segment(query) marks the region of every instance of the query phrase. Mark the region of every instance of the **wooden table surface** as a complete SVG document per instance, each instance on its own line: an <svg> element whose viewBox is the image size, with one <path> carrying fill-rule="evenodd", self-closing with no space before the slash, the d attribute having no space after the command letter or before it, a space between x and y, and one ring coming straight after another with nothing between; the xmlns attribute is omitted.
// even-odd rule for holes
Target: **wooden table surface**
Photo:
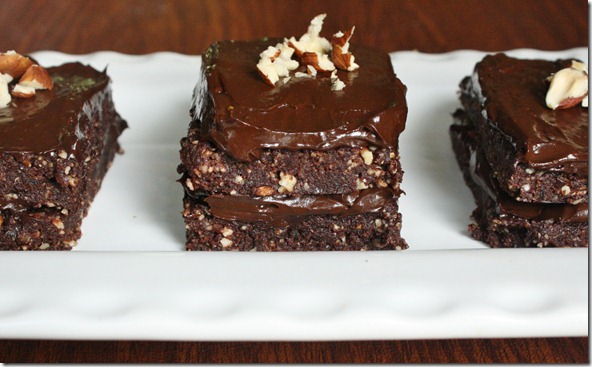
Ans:
<svg viewBox="0 0 592 367"><path fill-rule="evenodd" d="M356 42L378 47L387 51L410 50L437 53L458 49L472 49L494 51L518 48L557 50L588 45L588 3L583 0L520 0L406 0L354 0L326 1L296 0L252 1L213 0L209 1L120 0L84 1L74 0L3 0L0 15L0 51L15 49L23 54L44 49L79 54L102 50L110 50L134 54L143 54L158 51L171 51L189 54L201 54L212 41L220 39L250 39L265 36L301 35L314 15L325 12L329 14L325 24L326 29L338 29L356 25ZM299 363L318 362L414 362L488 362L585 363L589 361L588 337L566 337L560 338L373 341L301 342L193 342L0 340L0 362L96 362L111 363L134 362L225 362Z"/></svg>

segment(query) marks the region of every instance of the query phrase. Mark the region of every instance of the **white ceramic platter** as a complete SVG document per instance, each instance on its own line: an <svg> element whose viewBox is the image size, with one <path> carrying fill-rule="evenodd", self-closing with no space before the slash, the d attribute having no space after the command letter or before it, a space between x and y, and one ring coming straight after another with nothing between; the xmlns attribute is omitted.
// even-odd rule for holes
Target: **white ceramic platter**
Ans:
<svg viewBox="0 0 592 367"><path fill-rule="evenodd" d="M74 252L0 253L0 338L191 340L321 340L572 336L588 335L588 249L490 249L469 237L466 228L474 203L453 157L447 132L452 112L458 107L457 84L485 54L471 50L432 55L406 51L391 54L397 74L408 87L409 119L400 143L406 195L399 201L403 219L403 234L411 248L404 252L315 253L184 253L184 226L180 215L182 193L176 170L180 138L186 133L191 93L199 75L200 57L168 53L134 56L103 52L87 55L68 55L52 52L38 52L34 56L42 65L54 65L69 61L80 61L108 71L112 78L116 107L131 126L120 139L126 154L117 157L83 225L83 236ZM526 58L578 58L587 61L587 48L554 52L515 49L510 55Z"/></svg>

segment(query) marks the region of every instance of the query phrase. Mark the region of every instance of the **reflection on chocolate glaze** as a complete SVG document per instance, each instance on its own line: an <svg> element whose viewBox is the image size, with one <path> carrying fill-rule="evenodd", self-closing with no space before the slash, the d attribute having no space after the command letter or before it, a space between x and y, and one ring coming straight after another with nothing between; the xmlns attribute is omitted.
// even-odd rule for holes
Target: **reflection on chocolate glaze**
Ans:
<svg viewBox="0 0 592 367"><path fill-rule="evenodd" d="M276 44L279 40L262 40L257 42L226 41L213 44L203 57L203 80L198 85L194 94L192 117L194 126L199 127L201 138L211 141L236 159L247 161L257 160L263 148L325 150L343 146L375 145L380 147L397 146L398 137L405 127L407 108L405 98L406 88L394 74L389 56L376 50L353 45L352 49L360 68L352 72L339 71L338 76L347 86L340 92L331 91L331 81L329 77L320 75L315 78L297 78L292 76L287 83L280 82L274 87L267 85L257 73L256 66L260 54L267 46Z"/></svg>

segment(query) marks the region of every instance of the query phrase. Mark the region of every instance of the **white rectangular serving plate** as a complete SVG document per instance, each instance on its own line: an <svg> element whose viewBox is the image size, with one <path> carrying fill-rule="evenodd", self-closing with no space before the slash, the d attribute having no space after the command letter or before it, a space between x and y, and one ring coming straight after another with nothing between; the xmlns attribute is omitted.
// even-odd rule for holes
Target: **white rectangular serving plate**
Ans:
<svg viewBox="0 0 592 367"><path fill-rule="evenodd" d="M187 132L191 95L199 75L200 57L166 53L135 56L106 52L77 56L45 51L32 55L44 66L77 60L108 71L113 80L114 99L118 110L131 126L120 139L126 153L117 157L83 224L83 237L73 252L0 252L0 338L179 340L328 340L572 336L588 335L588 249L490 249L470 237L466 230L474 203L470 192L465 185L451 149L448 133L452 113L458 106L458 83L486 53L474 51L459 51L443 54L400 52L391 54L396 73L408 88L409 118L400 143L406 195L399 200L403 219L403 235L411 247L406 251L309 253L189 253L184 251L184 225L180 214L182 191L176 171L180 138ZM510 55L525 58L575 58L588 61L586 47L556 52L525 49L508 51Z"/></svg>

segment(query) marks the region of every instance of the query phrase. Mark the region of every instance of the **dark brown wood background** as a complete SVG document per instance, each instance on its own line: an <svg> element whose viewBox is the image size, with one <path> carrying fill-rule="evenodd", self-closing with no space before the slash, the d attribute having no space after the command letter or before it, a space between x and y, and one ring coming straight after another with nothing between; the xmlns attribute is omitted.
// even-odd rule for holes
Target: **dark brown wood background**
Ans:
<svg viewBox="0 0 592 367"><path fill-rule="evenodd" d="M22 53L44 50L53 50L76 54L107 50L136 54L164 51L199 54L215 39L248 39L266 36L301 36L312 17L323 12L328 13L324 29L335 30L356 25L355 41L382 48L386 51L409 50L436 53L460 49L495 51L517 48L557 50L588 45L588 3L583 0L345 0L334 1L304 0L168 0L103 0L99 1L65 0L3 0L0 4L0 51L14 49ZM565 363L587 363L589 359L588 337L571 337L561 338L386 341L292 342L183 342L0 340L0 362L94 362L111 363L134 362L211 362L312 363L327 362L413 362L500 363L504 362Z"/></svg>
<svg viewBox="0 0 592 367"><path fill-rule="evenodd" d="M85 53L101 50L109 50L137 54L159 51L172 51L190 54L201 54L211 42L221 39L249 39L266 36L302 35L313 16L324 12L328 14L324 28L328 30L344 29L352 25L356 26L355 41L391 51L416 49L425 52L443 52L464 48L492 51L525 47L550 50L584 46L588 44L588 6L585 0L405 0L234 0L179 0L175 1L153 0L114 0L92 1L68 0L3 0L0 15L0 47L5 48L18 48L21 53L47 49L71 53Z"/></svg>

